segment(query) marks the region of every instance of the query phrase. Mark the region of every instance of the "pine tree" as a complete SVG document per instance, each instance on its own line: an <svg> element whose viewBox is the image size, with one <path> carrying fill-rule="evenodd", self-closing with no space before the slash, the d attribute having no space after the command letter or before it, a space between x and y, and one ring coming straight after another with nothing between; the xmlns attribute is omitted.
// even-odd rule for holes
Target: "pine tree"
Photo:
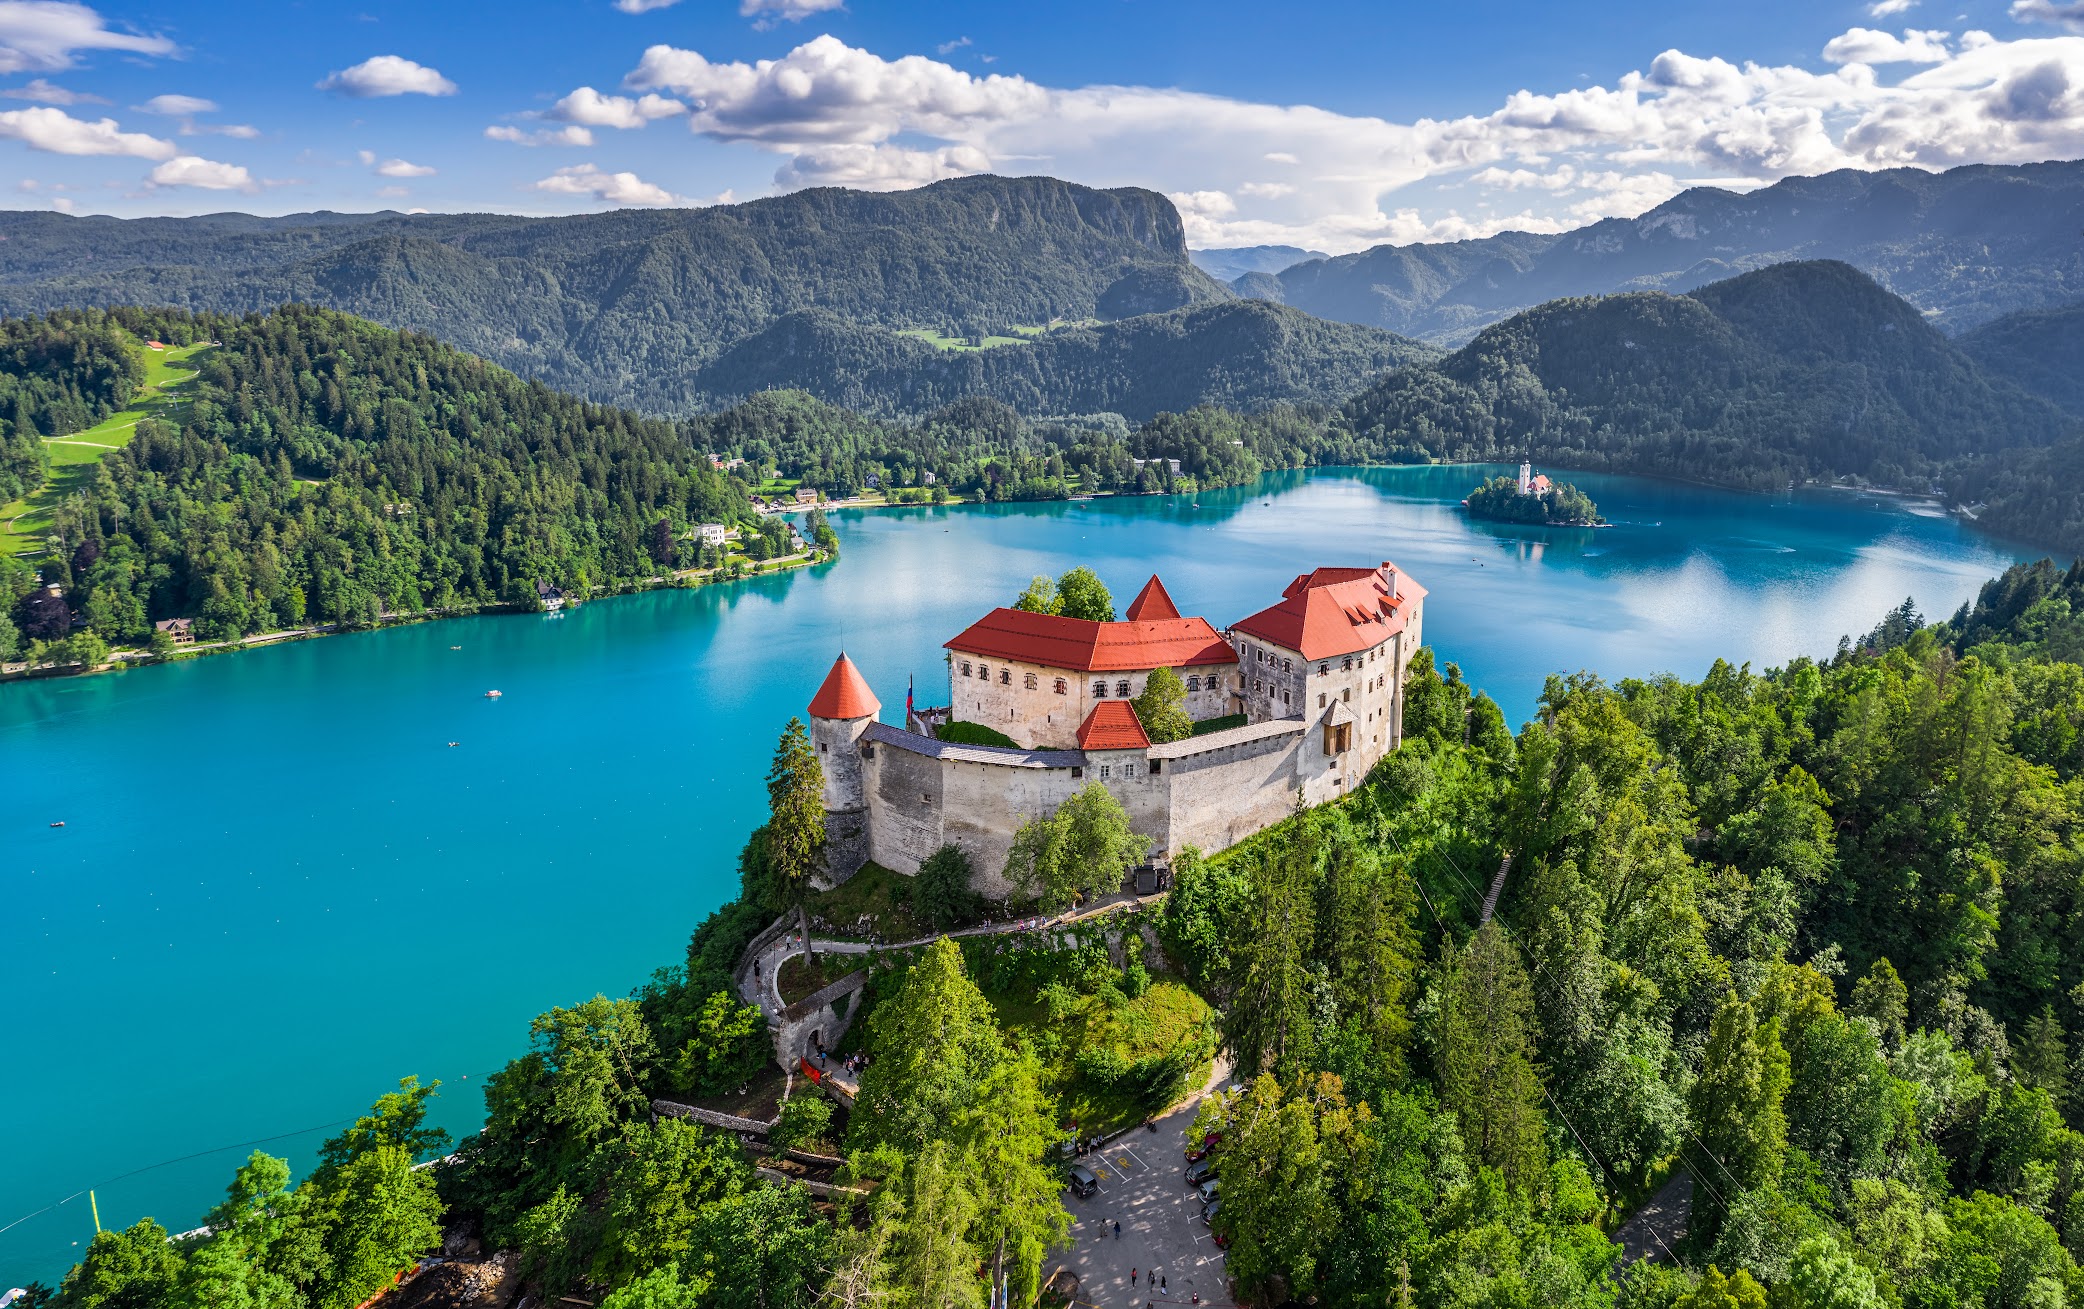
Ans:
<svg viewBox="0 0 2084 1309"><path fill-rule="evenodd" d="M806 950L810 950L811 938L804 904L813 877L821 870L825 837L822 769L802 721L792 715L780 739L766 780L771 812L765 835L765 848L769 866L781 893L797 912Z"/></svg>
<svg viewBox="0 0 2084 1309"><path fill-rule="evenodd" d="M1715 1195L1731 1201L1734 1192L1769 1186L1779 1177L1786 1149L1787 1127L1783 1102L1791 1081L1789 1057L1781 1044L1777 1019L1760 1026L1752 1006L1733 994L1725 999L1714 1016L1701 1071L1688 1099L1698 1141L1688 1165L1703 1184L1695 1204L1712 1215Z"/></svg>
<svg viewBox="0 0 2084 1309"><path fill-rule="evenodd" d="M1314 826L1304 821L1251 869L1247 900L1256 912L1240 916L1231 929L1232 1000L1225 1017L1227 1043L1235 1054L1241 1072L1290 1071L1306 1062L1313 1047L1307 966L1315 929L1315 889L1318 839Z"/></svg>
<svg viewBox="0 0 2084 1309"><path fill-rule="evenodd" d="M1905 1038L1908 1007L1908 990L1897 971L1886 957L1877 957L1866 974L1854 985L1847 1008L1850 1014L1873 1021L1886 1049L1895 1050Z"/></svg>
<svg viewBox="0 0 2084 1309"><path fill-rule="evenodd" d="M1515 948L1495 919L1484 924L1454 962L1442 1004L1437 1045L1443 1101L1454 1111L1473 1161L1495 1168L1512 1186L1530 1191L1540 1186L1547 1167L1541 1074L1537 1064L1532 989Z"/></svg>
<svg viewBox="0 0 2084 1309"><path fill-rule="evenodd" d="M2024 1032L2015 1049L2013 1064L2020 1081L2029 1086L2044 1090L2057 1105L2066 1103L2069 1087L2067 1037L2051 1005L2044 1005L2040 1013L2027 1021Z"/></svg>
<svg viewBox="0 0 2084 1309"><path fill-rule="evenodd" d="M1384 1062L1393 1077L1402 1068L1411 1032L1408 1001L1420 949L1413 926L1417 903L1412 880L1401 861L1387 868L1371 850L1352 850L1334 858L1330 872L1330 949L1333 987L1341 1015L1357 1018L1370 1038L1376 1058Z"/></svg>

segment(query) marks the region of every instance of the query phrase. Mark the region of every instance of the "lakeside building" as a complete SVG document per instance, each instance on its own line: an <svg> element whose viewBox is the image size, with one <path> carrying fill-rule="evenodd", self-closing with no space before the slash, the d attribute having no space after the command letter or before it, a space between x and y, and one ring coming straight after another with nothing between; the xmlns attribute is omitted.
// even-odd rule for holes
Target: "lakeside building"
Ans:
<svg viewBox="0 0 2084 1309"><path fill-rule="evenodd" d="M1422 639L1423 588L1390 562L1375 567L1324 567L1294 578L1276 602L1219 631L1202 618L1182 616L1158 578L1152 577L1117 622L1101 623L1000 607L948 641L949 705L909 712L904 729L879 722L881 704L852 660L840 653L809 707L810 729L825 775L828 879L843 882L869 860L908 874L945 842L965 849L984 888L1004 892L1002 872L1014 831L1095 780L1116 795L1162 868L1188 844L1210 853L1227 847L1295 812L1346 793L1401 741L1405 675ZM1186 685L1186 712L1197 721L1239 716L1243 723L1171 743L1151 743L1130 704L1157 667L1173 668ZM951 719L987 726L1015 742L1010 748L936 740L930 726Z"/></svg>
<svg viewBox="0 0 2084 1309"><path fill-rule="evenodd" d="M1518 493L1522 495L1546 496L1551 488L1551 481L1546 475L1534 474L1530 462L1523 461L1519 468L1517 482Z"/></svg>
<svg viewBox="0 0 2084 1309"><path fill-rule="evenodd" d="M702 523L699 529L701 542L704 546L723 547L726 542L728 529L721 523Z"/></svg>

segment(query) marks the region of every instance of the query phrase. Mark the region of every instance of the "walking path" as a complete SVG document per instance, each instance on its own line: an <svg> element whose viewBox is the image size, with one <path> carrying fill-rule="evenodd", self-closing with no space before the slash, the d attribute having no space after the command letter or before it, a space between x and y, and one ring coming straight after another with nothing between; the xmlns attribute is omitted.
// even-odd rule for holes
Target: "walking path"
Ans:
<svg viewBox="0 0 2084 1309"><path fill-rule="evenodd" d="M1682 1167L1632 1216L1614 1233L1613 1240L1624 1248L1621 1262L1624 1267L1639 1260L1670 1261L1675 1258L1672 1250L1687 1232L1694 1187L1692 1175Z"/></svg>
<svg viewBox="0 0 2084 1309"><path fill-rule="evenodd" d="M812 938L812 947L819 953L842 955L864 955L874 952L912 948L930 944L942 936L969 937L1052 931L1073 923L1097 917L1124 905L1140 907L1163 901L1162 891L1145 897L1126 892L1104 897L1087 906L1053 916L1029 916L937 933L906 941L888 942ZM759 1009L772 1021L787 1007L778 990L779 971L789 958L805 953L800 932L790 931L773 940L741 970L736 980L742 1001Z"/></svg>

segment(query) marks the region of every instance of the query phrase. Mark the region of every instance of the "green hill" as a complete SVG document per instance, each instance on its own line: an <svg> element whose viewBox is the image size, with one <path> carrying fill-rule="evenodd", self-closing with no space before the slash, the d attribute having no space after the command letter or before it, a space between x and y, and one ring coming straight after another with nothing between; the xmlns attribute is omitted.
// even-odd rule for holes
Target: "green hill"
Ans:
<svg viewBox="0 0 2084 1309"><path fill-rule="evenodd" d="M1959 337L1957 344L1990 376L2004 378L2080 416L2084 416L2084 301L2059 308L2023 311L1994 320Z"/></svg>
<svg viewBox="0 0 2084 1309"><path fill-rule="evenodd" d="M976 350L944 350L889 330L851 323L821 309L793 313L735 344L689 378L697 401L714 407L772 388L799 388L833 404L882 415L923 415L967 396L988 396L1028 415L1117 412L1137 421L1207 403L1248 410L1278 403L1337 403L1389 369L1438 358L1438 350L1388 333L1323 320L1264 302L1232 301L1090 326L1054 330L1029 342Z"/></svg>
<svg viewBox="0 0 2084 1309"><path fill-rule="evenodd" d="M689 376L733 343L794 312L819 307L849 322L891 329L922 328L980 335L1016 326L1160 312L1231 298L1230 291L1189 264L1178 214L1163 196L1139 189L1096 190L1046 178L974 177L892 194L822 188L738 205L549 218L484 215L323 214L123 220L22 212L0 214L0 312L22 314L83 305L162 304L194 311L263 311L290 300L324 304L397 328L422 331L563 390L656 413L686 412L698 401Z"/></svg>
<svg viewBox="0 0 2084 1309"><path fill-rule="evenodd" d="M1856 476L1887 485L1923 485L1968 459L2019 447L2045 446L2069 434L2076 423L2046 401L1990 377L1910 306L1846 264L1825 261L1776 265L1679 296L1650 292L1551 302L1489 328L1437 365L1395 372L1345 405L1345 422L1375 457L1457 459L1532 458L1565 467L1637 472L1757 488L1785 485L1790 478Z"/></svg>
<svg viewBox="0 0 2084 1309"><path fill-rule="evenodd" d="M98 455L51 514L36 566L105 641L141 641L157 619L192 615L200 637L219 638L307 622L361 623L385 613L532 601L539 579L581 591L631 582L660 573L659 521L675 536L701 521L752 519L744 486L719 474L676 425L565 396L421 335L395 332L329 310L295 307L238 319L128 310L93 319L131 340L152 336L177 348L212 339L221 345L188 355L181 403L141 414L122 446ZM29 588L28 570L0 555L0 588L9 602ZM49 323L6 323L7 335L26 338Z"/></svg>

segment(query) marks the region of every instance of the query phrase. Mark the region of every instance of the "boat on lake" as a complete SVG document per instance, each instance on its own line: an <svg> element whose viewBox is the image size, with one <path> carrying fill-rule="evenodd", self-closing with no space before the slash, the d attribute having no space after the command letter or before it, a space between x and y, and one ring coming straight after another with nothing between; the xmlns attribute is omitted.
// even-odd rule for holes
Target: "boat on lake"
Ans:
<svg viewBox="0 0 2084 1309"><path fill-rule="evenodd" d="M501 698L503 693L497 689L493 689L484 693L484 698Z"/></svg>

